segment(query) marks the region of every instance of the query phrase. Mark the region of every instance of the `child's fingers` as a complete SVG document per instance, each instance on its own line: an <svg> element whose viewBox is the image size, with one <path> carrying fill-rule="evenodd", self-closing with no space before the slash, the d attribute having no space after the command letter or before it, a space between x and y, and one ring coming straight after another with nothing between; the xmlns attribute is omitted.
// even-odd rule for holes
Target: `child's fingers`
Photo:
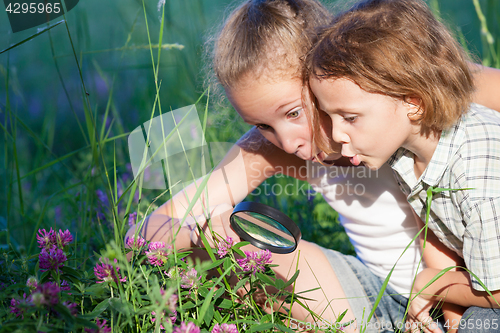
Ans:
<svg viewBox="0 0 500 333"><path fill-rule="evenodd" d="M233 241L237 243L242 241L242 240L235 232L231 227L229 218L231 214L227 214L227 216L223 216L222 219L222 225L224 229L225 233L227 237L231 237Z"/></svg>
<svg viewBox="0 0 500 333"><path fill-rule="evenodd" d="M211 216L213 216L212 225L214 229L223 239L227 239L227 237L231 237L233 241L237 242L241 241L240 237L234 232L230 225L230 216L233 210L232 206L228 204L221 204L212 209Z"/></svg>
<svg viewBox="0 0 500 333"><path fill-rule="evenodd" d="M415 332L436 333L442 333L441 330L431 316L429 311L434 303L418 295L414 297L410 297L411 301L410 307L409 309L407 322L409 326L408 332ZM419 291L415 290L413 292L417 293Z"/></svg>
<svg viewBox="0 0 500 333"><path fill-rule="evenodd" d="M200 232L199 229L201 229L204 233L206 237L207 235L206 229L208 229L205 216L203 215L197 215L199 216L191 217L187 217L185 221L184 225L189 227L191 230L190 236L191 242L197 246L202 246L203 244L200 236ZM207 237L210 241L211 241L211 237ZM199 226L200 228L197 227Z"/></svg>
<svg viewBox="0 0 500 333"><path fill-rule="evenodd" d="M422 326L425 333L442 333L441 329L438 326L436 321L434 321L432 317L428 316L427 318L421 320L421 326Z"/></svg>
<svg viewBox="0 0 500 333"><path fill-rule="evenodd" d="M238 242L242 241L238 235L234 231L231 227L229 219L234 207L228 204L221 204L214 207L210 207L210 219L211 227L215 234L224 239L231 237L233 241ZM190 238L193 243L198 246L202 246L203 245L201 241L199 231L195 224L200 226L211 245L214 246L206 218L202 215L194 217L188 217L186 220L184 225L189 225L191 229L191 233Z"/></svg>
<svg viewBox="0 0 500 333"><path fill-rule="evenodd" d="M191 231L190 236L191 242L197 246L202 246L202 244L200 236L198 229L199 228L192 228Z"/></svg>
<svg viewBox="0 0 500 333"><path fill-rule="evenodd" d="M427 315L422 315L415 318L410 318L406 321L406 325L407 329L406 332L413 333L417 332L432 333L443 333L437 324L433 319L433 318Z"/></svg>

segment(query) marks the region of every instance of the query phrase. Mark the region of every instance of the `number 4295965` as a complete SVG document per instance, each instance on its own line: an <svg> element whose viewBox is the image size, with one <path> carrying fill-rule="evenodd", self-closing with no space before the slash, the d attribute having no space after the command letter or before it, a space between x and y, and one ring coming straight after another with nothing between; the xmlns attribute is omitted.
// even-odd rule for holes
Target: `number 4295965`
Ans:
<svg viewBox="0 0 500 333"><path fill-rule="evenodd" d="M35 13L60 13L61 11L60 3L45 3L47 4L41 3L9 3L6 8L6 12L13 14L30 13L34 14Z"/></svg>

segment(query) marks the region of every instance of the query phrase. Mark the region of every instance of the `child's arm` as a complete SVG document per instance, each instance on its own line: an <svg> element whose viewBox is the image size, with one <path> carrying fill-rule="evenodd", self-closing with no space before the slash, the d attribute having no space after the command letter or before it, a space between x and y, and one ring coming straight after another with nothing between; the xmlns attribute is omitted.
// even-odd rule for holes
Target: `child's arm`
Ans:
<svg viewBox="0 0 500 333"><path fill-rule="evenodd" d="M483 292L474 290L471 283L469 273L463 270L458 270L455 268L445 273L430 285L424 289L425 285L429 282L443 269L452 266L464 266L463 261L460 257L444 246L430 230L428 230L427 240L424 252L424 259L428 267L416 276L413 293L422 292L410 307L409 318L414 321L416 317L420 321L425 321L429 308L439 303L443 303L442 308L446 327L449 328L449 332L456 332L459 326L462 315L465 309L471 306L475 306L489 308L500 308L498 300L500 304L500 290L492 292L493 297L489 296L487 292Z"/></svg>
<svg viewBox="0 0 500 333"><path fill-rule="evenodd" d="M496 69L482 66L477 64L471 64L470 66L475 74L475 78L476 90L473 98L474 102L495 110L500 111L500 98L498 92L500 85L500 69Z"/></svg>
<svg viewBox="0 0 500 333"><path fill-rule="evenodd" d="M164 215L155 214L147 217L143 224L139 222L128 230L126 237L133 237L137 235L151 242L164 242L171 245L175 240L175 245L178 250L185 249L190 249L197 246L203 246L200 240L197 226L198 224L213 247L214 245L208 225L207 220L204 215L194 216L189 216L184 220ZM222 204L214 207L210 207L208 212L210 219L211 230L222 238L231 237L234 241L239 242L239 238L230 227L229 222L229 217L232 211L233 207L227 204ZM137 229L141 227L140 231Z"/></svg>
<svg viewBox="0 0 500 333"><path fill-rule="evenodd" d="M448 302L465 307L475 306L487 308L500 308L500 290L495 291L491 291L493 297L489 295L486 291L477 291L472 288L470 277L468 272L464 271L449 271L424 290L421 295L427 299L437 301L444 298ZM418 275L415 281L415 288L421 290L425 285L429 281L440 272L440 269L432 268L426 268Z"/></svg>
<svg viewBox="0 0 500 333"><path fill-rule="evenodd" d="M452 329L453 325L451 323L459 322L465 309L458 305L450 303L447 299L439 298L441 299L424 297L430 293L426 290L425 295L421 294L410 304L409 318L410 322L416 319L420 322L425 322L429 320L429 312L430 308L435 306L441 308L443 313L445 322L449 323L450 328L448 332L456 332L456 329ZM463 260L455 253L442 244L429 228L426 237L424 233L421 234L420 241L423 252L424 261L427 267L431 267L439 271L445 268L455 266L463 266ZM418 293L425 284L431 280L434 276L429 276L423 273L428 269L424 269L424 271L417 275L413 290L413 294ZM418 224L421 229L424 225L423 222L415 215ZM452 272L458 269L453 267ZM440 300L441 304L437 305Z"/></svg>
<svg viewBox="0 0 500 333"><path fill-rule="evenodd" d="M206 214L207 207L222 204L234 205L240 202L266 179L277 173L282 172L299 179L307 177L306 172L300 173L306 162L294 155L289 154L265 140L258 130L253 128L242 137L231 149L211 174L201 195L189 213L195 215ZM185 215L189 203L194 197L203 179L199 179L180 192L153 212L151 216L157 214L181 218ZM295 170L300 170L295 174L289 174Z"/></svg>
<svg viewBox="0 0 500 333"><path fill-rule="evenodd" d="M189 248L192 244L190 238L197 240L196 232L192 233L197 222L206 230L207 226L203 216L214 215L209 212L216 207L219 212L231 210L233 206L241 201L267 178L279 172L286 173L299 179L304 179L308 174L302 170L305 162L296 156L287 153L270 143L264 138L257 129L253 128L242 137L232 148L212 173L192 208L188 211L189 204L194 199L199 187L203 185L203 178L187 186L170 200L165 203L148 216L144 223L139 222L127 232L127 237L133 236L137 231L138 225L143 224L140 231L140 235L150 241L160 241L171 243L174 239L174 234L179 233L175 241L178 248ZM236 240L232 230L226 230L227 232L221 234L230 236ZM186 214L186 221L182 220ZM298 171L296 175L292 173Z"/></svg>
<svg viewBox="0 0 500 333"><path fill-rule="evenodd" d="M424 259L427 266L438 271L447 267L460 266L464 265L462 258L442 244L430 229L428 229L425 247L423 250ZM451 302L446 298L437 299L433 298L427 298L426 295L428 294L426 289L421 295L421 297L439 306L443 313L445 323L449 333L453 333L457 331L460 320L466 308ZM415 280L414 291L420 291L421 289L419 282L423 281L424 285L431 280L435 276L427 276L421 272ZM421 238L422 247L424 245L423 236ZM451 271L457 271L459 268L452 268ZM423 270L426 271L428 268Z"/></svg>

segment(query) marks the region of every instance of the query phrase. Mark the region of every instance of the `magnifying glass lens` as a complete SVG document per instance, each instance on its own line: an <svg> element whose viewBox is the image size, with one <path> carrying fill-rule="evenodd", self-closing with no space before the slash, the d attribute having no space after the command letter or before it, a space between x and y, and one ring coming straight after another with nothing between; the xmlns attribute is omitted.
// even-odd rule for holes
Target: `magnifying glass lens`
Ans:
<svg viewBox="0 0 500 333"><path fill-rule="evenodd" d="M301 237L300 230L290 218L281 212L269 206L258 203L250 202L240 202L235 208L230 218L231 225L236 233L243 239L262 249L266 249L276 253L289 253L295 250Z"/></svg>
<svg viewBox="0 0 500 333"><path fill-rule="evenodd" d="M295 244L295 240L288 230L287 230L280 224L268 217L250 212L239 212L234 215L235 221L242 230L252 237L256 239L276 247L293 247Z"/></svg>

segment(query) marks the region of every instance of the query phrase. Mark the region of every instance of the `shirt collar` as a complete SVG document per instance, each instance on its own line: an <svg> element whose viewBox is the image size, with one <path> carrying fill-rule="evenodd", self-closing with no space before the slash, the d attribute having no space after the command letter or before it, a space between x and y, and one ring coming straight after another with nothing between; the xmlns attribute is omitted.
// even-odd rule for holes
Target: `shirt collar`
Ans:
<svg viewBox="0 0 500 333"><path fill-rule="evenodd" d="M442 131L440 139L430 162L422 176L422 181L431 186L437 186L453 157L457 152L461 144L460 138L463 138L463 135L459 135L461 127L462 120L461 118L457 124L449 129Z"/></svg>
<svg viewBox="0 0 500 333"><path fill-rule="evenodd" d="M431 186L437 186L449 164L452 157L458 150L461 144L461 139L464 135L460 135L461 131L462 117L458 123L449 129L442 131L438 144L430 161L420 179L423 182ZM405 148L400 148L389 159L388 164L397 172L410 188L414 188L419 181L416 179L414 171L414 154Z"/></svg>

